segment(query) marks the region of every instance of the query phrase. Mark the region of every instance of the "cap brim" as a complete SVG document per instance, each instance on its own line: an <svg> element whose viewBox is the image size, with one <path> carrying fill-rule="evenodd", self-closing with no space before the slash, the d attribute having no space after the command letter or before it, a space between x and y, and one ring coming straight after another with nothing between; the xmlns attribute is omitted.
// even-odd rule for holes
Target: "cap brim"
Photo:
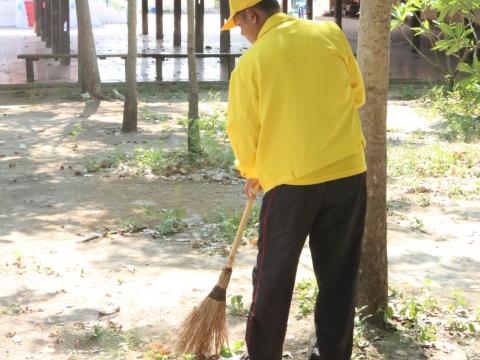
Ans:
<svg viewBox="0 0 480 360"><path fill-rule="evenodd" d="M234 18L233 14L225 23L220 30L223 31L229 30L236 26L234 19Z"/></svg>

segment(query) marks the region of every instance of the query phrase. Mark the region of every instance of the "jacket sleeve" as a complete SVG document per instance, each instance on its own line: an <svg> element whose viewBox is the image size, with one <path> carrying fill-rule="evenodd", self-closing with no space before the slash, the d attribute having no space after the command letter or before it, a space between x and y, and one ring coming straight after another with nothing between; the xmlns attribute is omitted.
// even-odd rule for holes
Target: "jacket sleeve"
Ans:
<svg viewBox="0 0 480 360"><path fill-rule="evenodd" d="M350 77L350 81L353 92L353 100L355 109L358 109L364 105L365 101L365 91L363 78L349 42L342 30L339 28L341 34L340 36L345 47L346 55L346 61L348 72Z"/></svg>
<svg viewBox="0 0 480 360"><path fill-rule="evenodd" d="M227 131L234 154L236 158L235 165L243 177L248 178L258 178L256 167L256 155L260 128L258 102L258 91L256 85L257 82L252 73L245 65L249 64L239 63L231 76L229 91L227 117Z"/></svg>

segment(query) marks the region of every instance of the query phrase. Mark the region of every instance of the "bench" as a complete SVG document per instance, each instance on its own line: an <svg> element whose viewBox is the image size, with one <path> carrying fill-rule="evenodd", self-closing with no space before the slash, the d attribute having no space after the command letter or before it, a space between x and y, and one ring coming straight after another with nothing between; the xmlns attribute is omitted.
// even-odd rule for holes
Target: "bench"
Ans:
<svg viewBox="0 0 480 360"><path fill-rule="evenodd" d="M42 59L52 59L57 60L78 58L78 54L21 54L17 55L17 59L25 59L26 67L26 74L27 82L34 82L34 71L33 62ZM187 58L189 54L183 53L138 53L137 58L154 58L156 62L156 81L163 81L162 66L163 61L168 58ZM235 59L241 56L241 53L196 53L196 58L218 58L226 61L229 77L235 66ZM97 54L97 58L103 60L109 58L122 58L125 62L125 67L126 65L127 54L118 54L111 53L107 54Z"/></svg>

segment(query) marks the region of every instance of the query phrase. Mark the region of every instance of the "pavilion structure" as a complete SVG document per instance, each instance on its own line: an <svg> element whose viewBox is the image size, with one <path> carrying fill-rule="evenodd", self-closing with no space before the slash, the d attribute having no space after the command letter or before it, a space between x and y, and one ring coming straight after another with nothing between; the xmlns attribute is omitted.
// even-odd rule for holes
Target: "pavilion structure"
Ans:
<svg viewBox="0 0 480 360"><path fill-rule="evenodd" d="M35 17L34 26L35 33L44 41L47 48L51 48L54 54L70 54L70 23L69 0L34 0ZM204 51L204 26L205 0L195 0L195 14L196 52L200 53ZM181 34L182 0L174 0L174 21L173 46L181 46ZM156 39L164 40L164 27L163 23L164 7L164 0L155 0ZM230 16L229 0L220 0L220 10L219 29ZM143 35L148 35L148 0L142 0L142 14L141 18ZM231 44L229 31L220 32L220 53L229 52ZM305 0L306 19L313 19L313 0ZM290 0L281 0L282 11L288 14ZM336 9L342 9L344 0L329 0L334 2ZM336 20L337 24L341 25L341 21L342 11L336 11ZM70 60L68 57L61 60L63 64L68 64Z"/></svg>

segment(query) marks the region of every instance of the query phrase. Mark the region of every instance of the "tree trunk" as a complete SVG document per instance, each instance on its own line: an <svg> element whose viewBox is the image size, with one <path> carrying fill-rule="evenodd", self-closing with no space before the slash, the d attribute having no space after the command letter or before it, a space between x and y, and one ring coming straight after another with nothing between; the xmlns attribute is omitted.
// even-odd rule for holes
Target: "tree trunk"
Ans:
<svg viewBox="0 0 480 360"><path fill-rule="evenodd" d="M367 212L363 251L363 256L360 269L357 304L358 307L367 306L365 313L373 316L371 320L379 325L383 324L383 312L376 312L386 304L388 292L386 204L386 125L387 101L389 74L389 30L390 24L391 2L383 0L362 0L361 4L358 46L358 62L364 78L366 91L366 103L361 112L363 127L367 142L366 155L367 159L368 175L367 185L368 189Z"/></svg>
<svg viewBox="0 0 480 360"><path fill-rule="evenodd" d="M93 35L88 0L76 0L77 19L78 27L78 69L79 81L81 86L82 92L89 92L93 97L101 97L101 85L98 67L96 51Z"/></svg>
<svg viewBox="0 0 480 360"><path fill-rule="evenodd" d="M195 13L194 0L187 0L188 32L187 53L188 51L189 93L188 127L188 152L190 161L194 161L200 152L200 138L198 122L198 87L196 67L195 46L195 25L194 21L195 17Z"/></svg>
<svg viewBox="0 0 480 360"><path fill-rule="evenodd" d="M122 132L132 132L137 131L137 91L136 68L137 52L136 29L137 23L136 0L128 0L128 52L126 62L126 91L124 105Z"/></svg>

